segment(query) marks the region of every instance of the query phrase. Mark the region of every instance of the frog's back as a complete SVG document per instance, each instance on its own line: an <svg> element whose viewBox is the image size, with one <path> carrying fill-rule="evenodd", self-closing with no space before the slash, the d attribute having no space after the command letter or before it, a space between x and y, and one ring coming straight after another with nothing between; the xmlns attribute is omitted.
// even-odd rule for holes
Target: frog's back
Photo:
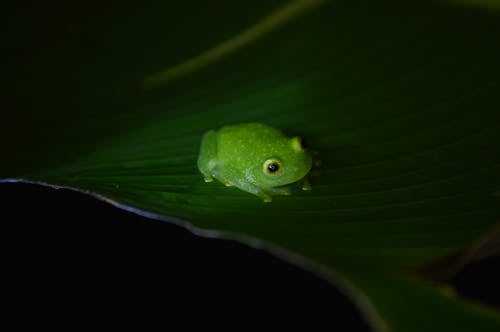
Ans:
<svg viewBox="0 0 500 332"><path fill-rule="evenodd" d="M255 167L257 162L262 162L272 151L276 143L285 139L284 135L279 131L269 126L258 123L245 123L236 125L226 126L219 130L217 140L219 161L223 163L242 170ZM261 165L257 164L260 168Z"/></svg>

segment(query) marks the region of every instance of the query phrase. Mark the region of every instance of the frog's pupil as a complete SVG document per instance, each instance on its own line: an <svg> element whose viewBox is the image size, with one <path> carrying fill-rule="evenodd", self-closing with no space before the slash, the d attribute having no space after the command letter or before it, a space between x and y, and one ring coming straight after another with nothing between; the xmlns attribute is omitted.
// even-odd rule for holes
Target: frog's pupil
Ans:
<svg viewBox="0 0 500 332"><path fill-rule="evenodd" d="M270 163L268 166L268 168L269 172L273 173L279 170L279 165L275 163Z"/></svg>

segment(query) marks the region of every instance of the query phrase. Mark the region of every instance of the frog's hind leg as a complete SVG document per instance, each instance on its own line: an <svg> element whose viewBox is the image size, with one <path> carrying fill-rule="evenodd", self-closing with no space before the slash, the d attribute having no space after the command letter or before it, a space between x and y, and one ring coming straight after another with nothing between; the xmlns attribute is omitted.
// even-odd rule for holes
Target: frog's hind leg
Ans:
<svg viewBox="0 0 500 332"><path fill-rule="evenodd" d="M213 180L213 176L208 174L204 174L204 181L208 183L208 182L212 182Z"/></svg>
<svg viewBox="0 0 500 332"><path fill-rule="evenodd" d="M199 170L204 176L205 182L212 182L215 175L215 171L217 167L217 140L216 133L213 129L204 134L201 145L199 157L197 162Z"/></svg>

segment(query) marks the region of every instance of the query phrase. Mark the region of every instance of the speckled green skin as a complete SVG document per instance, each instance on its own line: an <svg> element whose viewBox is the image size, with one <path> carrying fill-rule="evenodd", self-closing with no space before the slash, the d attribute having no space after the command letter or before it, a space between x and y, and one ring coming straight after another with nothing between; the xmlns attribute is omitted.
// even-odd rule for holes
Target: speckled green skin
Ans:
<svg viewBox="0 0 500 332"><path fill-rule="evenodd" d="M206 182L211 182L215 178L227 186L234 186L240 189L261 197L266 202L271 202L271 195L290 195L291 189L283 186L303 180L312 167L312 157L302 148L300 137L288 138L280 131L266 125L258 123L245 123L223 127L217 131L211 130L205 133L202 140L198 162L198 168L204 176ZM278 161L280 166L277 174L270 174L264 165L269 160ZM311 189L307 184L303 186L304 190Z"/></svg>

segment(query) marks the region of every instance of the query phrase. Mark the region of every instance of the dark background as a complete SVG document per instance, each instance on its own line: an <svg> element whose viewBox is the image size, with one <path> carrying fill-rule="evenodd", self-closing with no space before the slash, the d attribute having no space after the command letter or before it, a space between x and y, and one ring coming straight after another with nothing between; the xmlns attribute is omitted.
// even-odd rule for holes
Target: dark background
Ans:
<svg viewBox="0 0 500 332"><path fill-rule="evenodd" d="M278 322L281 327L312 323L347 326L349 331L368 330L359 313L344 295L326 281L260 250L253 249L231 241L201 238L178 226L149 219L121 210L87 195L63 189L57 190L36 185L19 183L0 183L1 216L5 248L2 255L3 297L11 311L51 319L45 312L52 312L82 320L104 317L110 318L110 312L118 312L120 319L142 319L146 316L148 321L179 322L186 324L199 323L216 326L256 322ZM500 298L497 285L500 276L495 267L500 266L498 256L469 264L448 282L463 296L500 308Z"/></svg>

